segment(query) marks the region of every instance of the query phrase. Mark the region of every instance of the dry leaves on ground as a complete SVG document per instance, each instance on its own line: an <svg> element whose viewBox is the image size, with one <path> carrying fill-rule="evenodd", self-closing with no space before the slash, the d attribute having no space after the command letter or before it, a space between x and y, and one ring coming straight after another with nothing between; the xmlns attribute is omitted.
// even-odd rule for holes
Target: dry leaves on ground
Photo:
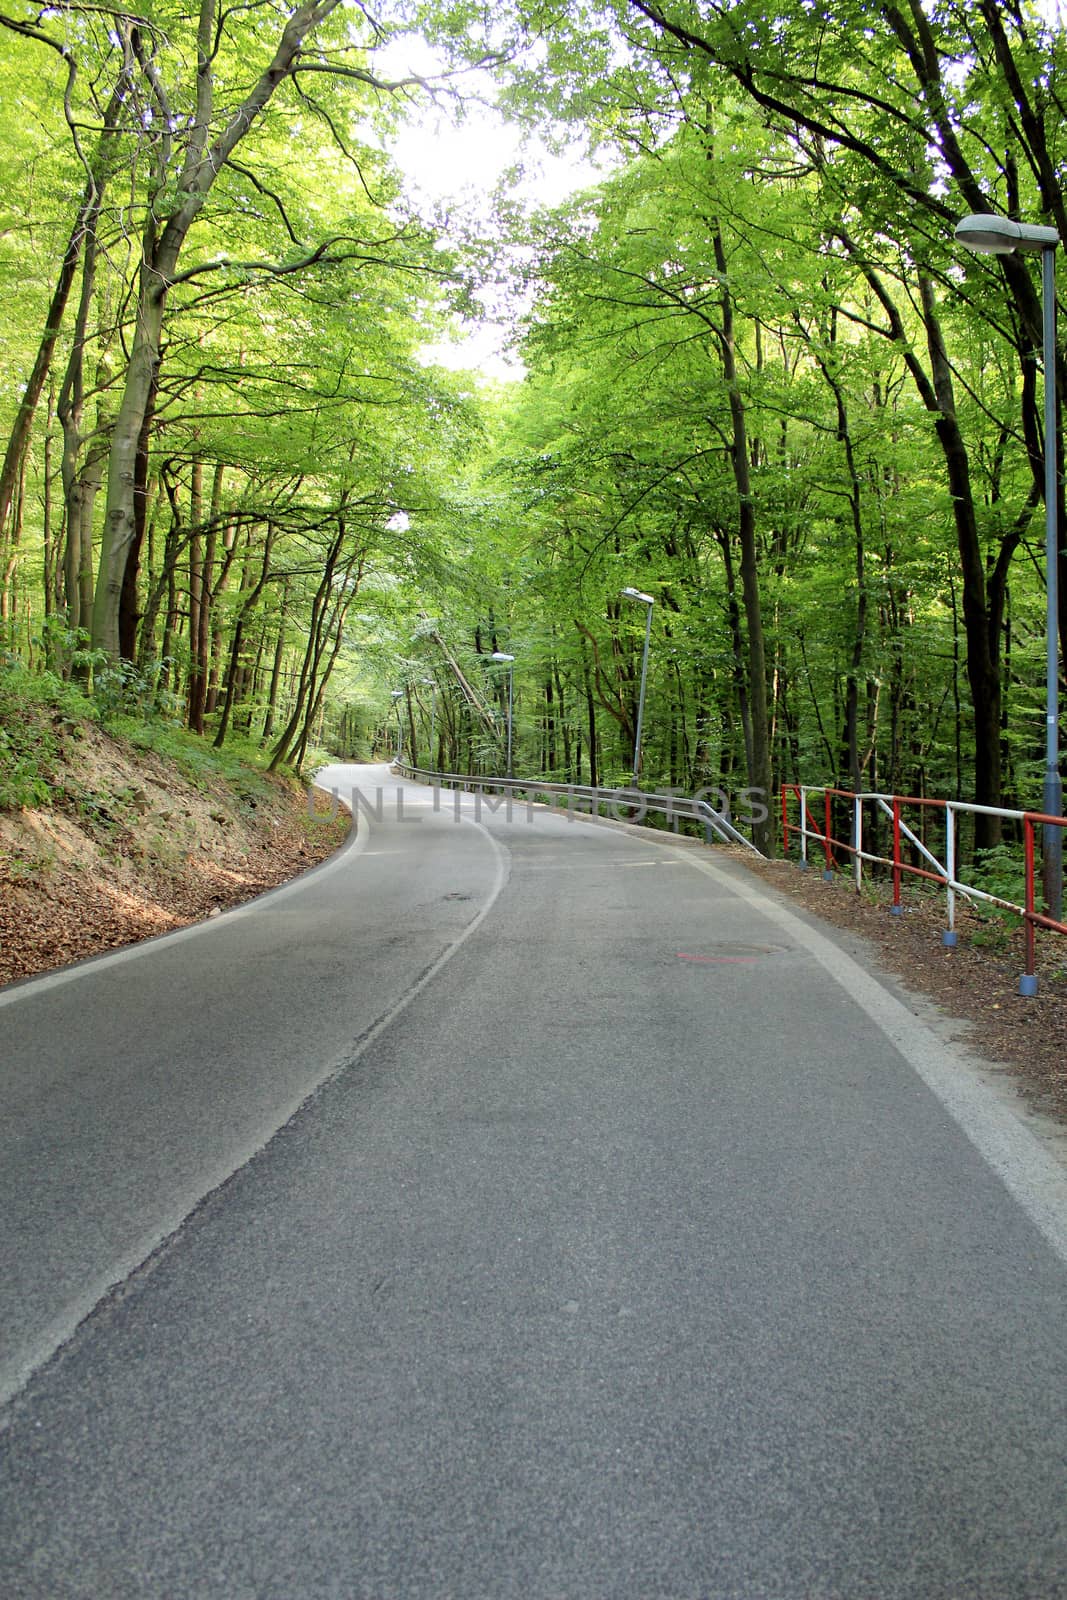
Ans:
<svg viewBox="0 0 1067 1600"><path fill-rule="evenodd" d="M218 797L186 797L164 821L152 810L129 826L111 830L105 847L64 815L44 811L0 818L0 983L10 982L199 921L275 887L329 856L344 839L349 823L348 813L309 819L306 794L279 787L276 798L236 815L221 808Z"/></svg>

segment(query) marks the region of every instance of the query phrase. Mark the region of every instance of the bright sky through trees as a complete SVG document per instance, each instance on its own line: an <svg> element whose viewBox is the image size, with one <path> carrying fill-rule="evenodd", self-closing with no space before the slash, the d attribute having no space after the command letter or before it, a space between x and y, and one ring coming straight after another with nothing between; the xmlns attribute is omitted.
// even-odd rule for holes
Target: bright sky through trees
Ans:
<svg viewBox="0 0 1067 1600"><path fill-rule="evenodd" d="M529 207L558 204L578 189L596 182L604 175L577 148L562 156L551 152L539 136L506 119L495 106L495 84L488 70L473 70L451 80L452 88L433 102L412 103L409 119L389 141L388 150L404 174L406 194L419 209L452 219L455 226L491 238L501 232L494 215L494 197L503 184L511 201ZM466 325L462 339L432 343L424 351L425 358L453 370L474 370L493 380L521 380L522 364L505 350L510 328L488 311L484 323ZM416 74L430 80L442 77L445 65L427 42L411 34L392 42L375 56L378 68L387 78Z"/></svg>

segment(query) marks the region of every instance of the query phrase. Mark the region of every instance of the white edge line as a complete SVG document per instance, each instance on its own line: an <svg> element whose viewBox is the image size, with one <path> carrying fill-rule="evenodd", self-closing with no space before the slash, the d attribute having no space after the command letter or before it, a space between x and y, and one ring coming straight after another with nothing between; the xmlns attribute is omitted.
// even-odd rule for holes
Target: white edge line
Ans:
<svg viewBox="0 0 1067 1600"><path fill-rule="evenodd" d="M148 1261L150 1256L179 1232L192 1213L252 1160L328 1083L357 1064L379 1037L421 993L481 926L501 893L508 876L508 854L481 823L465 817L461 820L485 835L495 856L496 872L488 897L477 914L398 1000L361 1038L354 1052L326 1068L313 1085L274 1112L266 1129L261 1128L245 1147L233 1153L204 1180L176 1200L162 1219L89 1284L21 1350L0 1363L0 1411L17 1398L35 1373L39 1372L74 1335L79 1327L110 1294ZM234 911L233 915L259 904L263 895ZM164 937L174 937L200 930L200 924ZM0 1435L13 1417L0 1415ZM343 846L339 854L348 859L352 852ZM285 890L303 881L303 875Z"/></svg>
<svg viewBox="0 0 1067 1600"><path fill-rule="evenodd" d="M976 1077L969 1057L940 1038L860 964L826 936L738 874L727 873L687 847L700 844L699 840L677 839L653 829L660 849L670 852L758 910L795 939L867 1015L937 1099L989 1167L994 1172L1062 1262L1067 1266L1067 1175L1059 1161L1045 1149L1029 1128ZM635 832L633 825L606 818L583 817L580 821ZM536 806L550 813L556 808Z"/></svg>
<svg viewBox="0 0 1067 1600"><path fill-rule="evenodd" d="M303 889L311 878L325 876L362 852L369 839L367 828L357 828L357 816L353 813L349 833L338 848L323 861L306 868L295 877L213 916L204 918L168 932L138 940L118 949L89 956L51 972L16 980L0 989L0 1009L77 980L90 971L97 971L105 965L116 965L135 960L161 947L213 931L243 917L254 914L269 900L274 901ZM322 788L321 792L340 798L334 791Z"/></svg>
<svg viewBox="0 0 1067 1600"><path fill-rule="evenodd" d="M877 1026L935 1096L1012 1195L1063 1263L1067 1265L1067 1175L1058 1161L1041 1144L1030 1129L977 1078L965 1054L939 1038L873 976L832 941L769 896L706 861L686 855L690 865L731 889L797 940Z"/></svg>

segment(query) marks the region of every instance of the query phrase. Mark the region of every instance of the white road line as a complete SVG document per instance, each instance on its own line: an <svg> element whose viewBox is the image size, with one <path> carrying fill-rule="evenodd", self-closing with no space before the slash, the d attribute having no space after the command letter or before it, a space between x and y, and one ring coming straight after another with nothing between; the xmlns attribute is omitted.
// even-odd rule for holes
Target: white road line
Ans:
<svg viewBox="0 0 1067 1600"><path fill-rule="evenodd" d="M122 1284L183 1227L192 1213L257 1155L332 1080L356 1064L384 1032L424 990L485 921L508 879L508 854L481 823L465 818L464 822L484 834L495 856L495 876L485 904L420 978L407 988L393 1006L360 1038L354 1051L326 1068L302 1094L276 1110L268 1127L260 1126L255 1136L234 1151L193 1190L180 1197L152 1228L91 1281L19 1351L0 1363L0 1411L22 1391L28 1381L71 1339L80 1325L113 1290ZM217 925L218 919L164 937L171 939ZM264 895L232 914L248 913L262 904ZM139 946L117 953L115 959L132 956L145 947ZM57 980L77 975L79 968L70 973L54 975ZM11 1419L0 1416L0 1434Z"/></svg>
<svg viewBox="0 0 1067 1600"><path fill-rule="evenodd" d="M687 855L683 860L724 887L727 883L740 897L798 941L876 1025L936 1097L1020 1205L1054 1251L1067 1265L1067 1176L1059 1162L995 1094L976 1077L964 1054L939 1038L876 979L832 941L758 889L725 874L709 861Z"/></svg>

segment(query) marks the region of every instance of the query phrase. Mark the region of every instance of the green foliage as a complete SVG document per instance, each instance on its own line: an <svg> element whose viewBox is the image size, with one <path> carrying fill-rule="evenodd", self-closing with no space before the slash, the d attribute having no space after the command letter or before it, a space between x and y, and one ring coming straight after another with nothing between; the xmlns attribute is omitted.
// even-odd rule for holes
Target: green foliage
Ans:
<svg viewBox="0 0 1067 1600"><path fill-rule="evenodd" d="M33 808L47 803L50 795L49 782L41 770L40 760L42 751L21 752L11 734L6 730L0 730L0 810L15 810L25 807Z"/></svg>
<svg viewBox="0 0 1067 1600"><path fill-rule="evenodd" d="M1025 860L1022 845L1003 843L997 846L979 851L968 876L975 886L994 896L1020 906L1025 904ZM997 916L1011 918L1013 925L1018 925L1019 919L1004 908L994 909Z"/></svg>
<svg viewBox="0 0 1067 1600"><path fill-rule="evenodd" d="M30 641L42 654L50 666L59 665L80 681L87 681L94 668L102 667L106 660L104 653L91 649L90 636L88 629L70 627L64 613L52 612L41 619L38 631Z"/></svg>
<svg viewBox="0 0 1067 1600"><path fill-rule="evenodd" d="M110 727L111 732L137 750L154 752L178 770L185 779L202 792L206 792L214 779L221 778L247 803L254 803L266 797L271 787L265 771L267 758L260 744L234 739L218 751L199 737L173 724L154 719L141 720L127 715L117 715Z"/></svg>
<svg viewBox="0 0 1067 1600"><path fill-rule="evenodd" d="M93 708L78 691L50 673L33 675L16 666L0 668L0 811L51 804L56 792L56 771L64 742L80 723L93 717Z"/></svg>
<svg viewBox="0 0 1067 1600"><path fill-rule="evenodd" d="M111 662L103 651L88 652L92 670L93 698L101 724L112 728L121 717L143 721L157 716L174 718L180 710L180 700L165 686L165 677L172 665L169 659L151 661L138 665L126 660Z"/></svg>
<svg viewBox="0 0 1067 1600"><path fill-rule="evenodd" d="M0 530L7 651L94 685L94 716L138 739L168 741L204 782L214 760L167 724L179 714L256 756L260 737L310 759L324 744L363 754L392 735L390 690L403 685L407 741L490 771L501 762L502 685L484 663L494 648L516 654L516 767L557 777L624 779L631 761L644 616L618 597L633 584L656 598L642 768L647 784L738 789L751 745L753 697L766 690L776 778L848 778L903 792L971 793L985 781L972 699L994 680L1004 691L995 719L1009 797L1034 802L1041 761L1042 585L1023 552L1039 511L1027 441L1035 438L1035 279L956 256L950 226L974 193L1035 218L1061 209L1063 35L1017 9L952 0L910 11L852 1L774 11L752 0L639 8L628 0L505 0L498 6L397 0L381 33L343 7L310 40L303 79L283 82L216 178L185 238L166 302L146 459L136 665L91 652L84 627L95 572L70 596L60 534L86 506L83 560L100 548L109 450L127 378L142 225L178 215L196 102L195 14L166 0L146 13L153 79L170 95L169 139L139 76L109 140L99 118L127 50L118 13L83 13L61 31L79 66L69 110L106 202L91 228L96 274L74 281L53 363L53 391L83 398L77 417L41 416L23 466L18 532ZM566 124L619 159L609 180L533 223L502 204L496 238L435 237L400 190L379 143L403 102L358 80L367 50L410 24L452 58L499 60L504 103L557 139ZM0 420L14 420L86 175L63 110L65 74L53 52L9 30L0 36L4 124L0 280L8 284ZM528 300L525 384L506 394L421 365L419 347L499 280L509 254ZM236 106L277 43L279 13L259 1L221 17L212 62L216 105ZM19 735L17 719L0 760L11 804L48 786L48 746ZM950 480L940 439L951 422L967 447L968 481ZM740 572L741 513L755 520L755 573ZM738 489L735 423L742 411L750 490ZM1002 612L1003 627L969 634L964 617ZM754 618L765 634L766 671L752 667ZM905 35L921 16L933 43L909 51ZM950 368L935 386L930 363L943 338ZM62 14L42 11L36 24L59 35ZM86 295L84 339L74 329L79 289ZM974 511L972 544L958 515Z"/></svg>
<svg viewBox="0 0 1067 1600"><path fill-rule="evenodd" d="M1025 863L1022 845L1004 844L978 851L975 861L966 874L967 881L987 893L1015 905L1022 906L1025 902ZM970 942L978 947L1001 951L1008 949L1013 937L1023 925L1023 918L1008 907L981 901L969 902L972 924L969 933Z"/></svg>

